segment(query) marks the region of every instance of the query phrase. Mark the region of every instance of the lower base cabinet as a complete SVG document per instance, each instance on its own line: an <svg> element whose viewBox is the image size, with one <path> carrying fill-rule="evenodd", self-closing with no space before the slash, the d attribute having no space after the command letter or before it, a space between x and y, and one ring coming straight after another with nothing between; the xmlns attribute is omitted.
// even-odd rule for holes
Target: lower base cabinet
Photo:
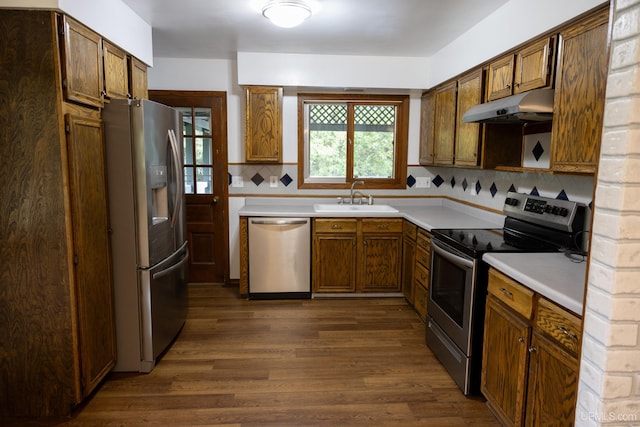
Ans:
<svg viewBox="0 0 640 427"><path fill-rule="evenodd" d="M577 394L578 359L577 354L581 333L581 323L578 317L529 290L496 270L491 269L489 273L489 288L485 316L483 361L481 389L489 407L505 426L564 426L573 424Z"/></svg>
<svg viewBox="0 0 640 427"><path fill-rule="evenodd" d="M315 293L352 292L401 292L402 241L402 232L403 218L316 218L313 223L312 274L312 288Z"/></svg>

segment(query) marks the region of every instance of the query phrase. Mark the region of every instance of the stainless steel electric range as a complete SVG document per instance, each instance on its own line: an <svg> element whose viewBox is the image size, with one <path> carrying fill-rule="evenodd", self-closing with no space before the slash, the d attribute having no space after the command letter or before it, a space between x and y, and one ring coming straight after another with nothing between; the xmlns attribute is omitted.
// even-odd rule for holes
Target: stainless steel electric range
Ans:
<svg viewBox="0 0 640 427"><path fill-rule="evenodd" d="M504 206L505 221L503 229L433 229L431 241L431 274L427 307L426 343L466 395L479 393L485 301L487 291L488 265L481 260L485 252L523 252L582 251L581 238L584 229L586 206L580 203L517 193L509 191Z"/></svg>

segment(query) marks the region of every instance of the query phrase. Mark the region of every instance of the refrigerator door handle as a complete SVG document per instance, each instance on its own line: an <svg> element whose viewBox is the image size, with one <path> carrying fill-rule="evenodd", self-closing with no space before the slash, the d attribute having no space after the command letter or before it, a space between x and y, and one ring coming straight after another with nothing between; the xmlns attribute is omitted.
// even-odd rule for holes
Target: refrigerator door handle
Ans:
<svg viewBox="0 0 640 427"><path fill-rule="evenodd" d="M171 222L172 228L175 227L179 212L182 202L184 187L180 156L180 152L176 136L173 129L169 129L168 132L175 171L177 184L175 202L173 215Z"/></svg>
<svg viewBox="0 0 640 427"><path fill-rule="evenodd" d="M177 263L168 268L165 269L157 272L152 275L152 279L156 279L164 276L179 268L187 261L188 257L188 250L185 250L184 255L181 260Z"/></svg>

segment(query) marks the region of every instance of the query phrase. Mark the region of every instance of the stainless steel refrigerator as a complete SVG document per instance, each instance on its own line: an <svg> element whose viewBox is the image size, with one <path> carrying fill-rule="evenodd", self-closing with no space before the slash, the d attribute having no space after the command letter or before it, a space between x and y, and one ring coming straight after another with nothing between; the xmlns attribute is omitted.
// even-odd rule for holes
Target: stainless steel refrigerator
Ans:
<svg viewBox="0 0 640 427"><path fill-rule="evenodd" d="M179 333L185 321L187 312L187 268L188 252L186 238L181 136L182 132L182 116L177 110L149 100L112 100L104 107L103 116L106 147L113 271L117 346L117 363L113 371L151 372L157 360Z"/></svg>

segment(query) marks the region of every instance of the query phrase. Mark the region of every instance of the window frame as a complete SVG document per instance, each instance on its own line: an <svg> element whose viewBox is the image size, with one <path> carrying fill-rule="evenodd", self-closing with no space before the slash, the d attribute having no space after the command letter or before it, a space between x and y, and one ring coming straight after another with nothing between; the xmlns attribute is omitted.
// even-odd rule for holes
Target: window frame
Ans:
<svg viewBox="0 0 640 427"><path fill-rule="evenodd" d="M349 188L355 179L364 181L365 185L357 188L380 189L406 189L409 111L410 95L381 95L357 94L299 93L298 98L298 188L305 189L340 189ZM324 182L312 181L305 181L308 149L307 144L307 136L305 130L305 104L314 102L321 103L343 102L349 104L392 105L396 107L396 135L394 155L394 178L353 178L353 156L352 149L347 148L347 168L345 180L338 182L328 180ZM348 114L347 133L352 139L354 130L353 115Z"/></svg>

